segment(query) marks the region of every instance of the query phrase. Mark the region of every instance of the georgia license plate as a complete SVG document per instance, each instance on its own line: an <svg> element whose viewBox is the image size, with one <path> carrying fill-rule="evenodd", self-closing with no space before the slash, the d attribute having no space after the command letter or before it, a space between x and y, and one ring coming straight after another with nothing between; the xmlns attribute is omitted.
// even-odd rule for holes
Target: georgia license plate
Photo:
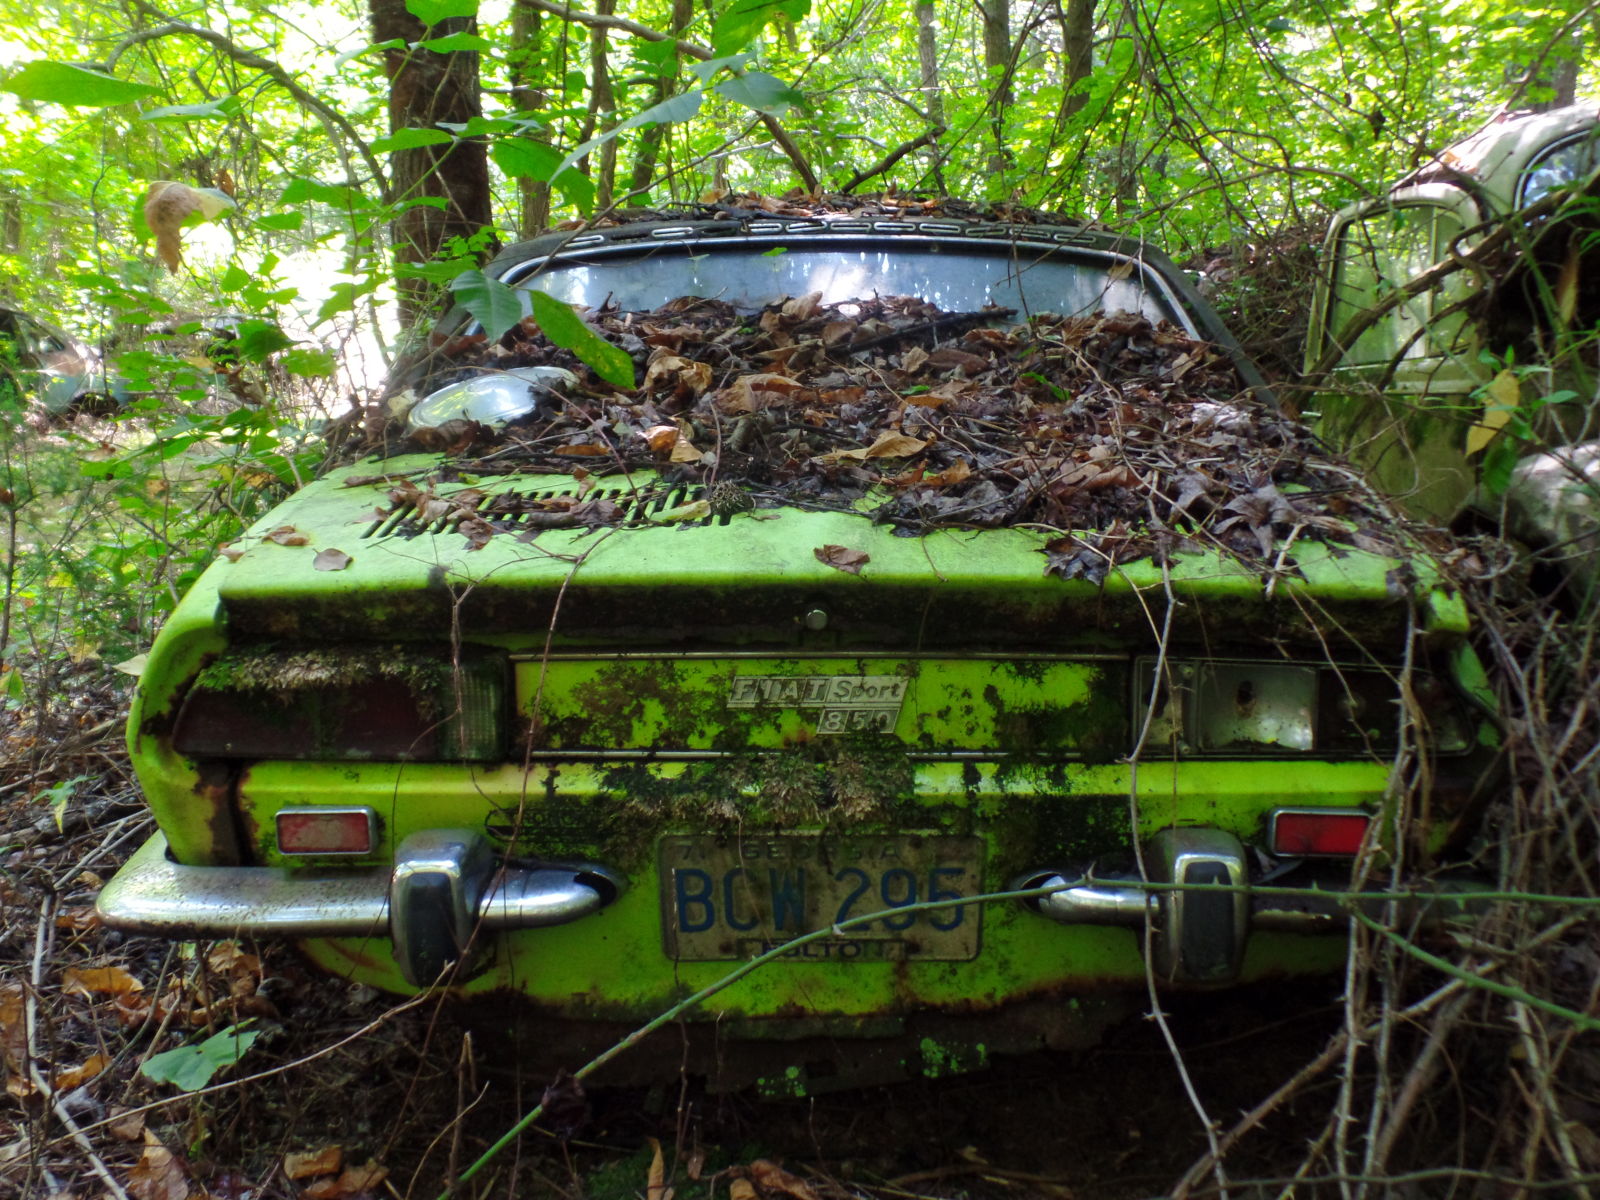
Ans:
<svg viewBox="0 0 1600 1200"><path fill-rule="evenodd" d="M800 936L875 912L976 895L981 891L983 843L981 838L908 835L835 836L796 835L760 837L678 836L664 838L660 845L661 902L666 954L677 960L743 960L765 953ZM919 912L893 913L792 950L794 961L954 961L975 959L980 943L982 905L962 905Z"/></svg>

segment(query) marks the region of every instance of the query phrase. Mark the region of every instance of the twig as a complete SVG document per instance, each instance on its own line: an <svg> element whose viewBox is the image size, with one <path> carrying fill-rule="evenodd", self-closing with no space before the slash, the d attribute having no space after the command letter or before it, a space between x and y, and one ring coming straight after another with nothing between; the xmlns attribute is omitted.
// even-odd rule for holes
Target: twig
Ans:
<svg viewBox="0 0 1600 1200"><path fill-rule="evenodd" d="M47 897L41 904L31 975L31 981L24 1007L28 1062L28 1075L35 1088L47 1099L53 1113L85 1156L92 1171L116 1200L129 1200L128 1194L117 1181L38 1067L39 1051L37 1040L37 998L42 987L43 965L53 926L53 898Z"/></svg>

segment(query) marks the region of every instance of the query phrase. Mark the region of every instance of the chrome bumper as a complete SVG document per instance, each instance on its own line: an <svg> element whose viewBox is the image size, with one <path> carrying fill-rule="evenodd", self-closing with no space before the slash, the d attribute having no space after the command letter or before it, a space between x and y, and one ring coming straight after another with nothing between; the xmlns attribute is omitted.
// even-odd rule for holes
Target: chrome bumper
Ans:
<svg viewBox="0 0 1600 1200"><path fill-rule="evenodd" d="M1474 880L1451 880L1436 891L1396 901L1387 896L1354 894L1330 872L1325 893L1309 886L1290 895L1252 893L1244 847L1230 834L1201 827L1165 831L1152 839L1143 852L1148 879L1096 876L1092 868L1040 870L1019 878L1015 887L1057 889L1026 903L1035 911L1059 923L1151 929L1150 953L1157 977L1174 983L1225 984L1237 978L1248 938L1255 931L1303 934L1335 934L1347 928L1353 910L1381 919L1397 906L1399 919L1408 925L1430 925L1469 915L1481 907L1474 897L1488 885Z"/></svg>
<svg viewBox="0 0 1600 1200"><path fill-rule="evenodd" d="M107 926L131 932L173 938L255 935L391 937L402 973L417 987L435 982L448 963L461 961L469 952L475 932L536 928L564 924L600 911L625 888L622 879L603 867L552 863L498 867L484 837L467 830L430 830L411 835L398 847L395 867L355 869L187 866L169 860L165 836L155 833L101 891L96 907Z"/></svg>

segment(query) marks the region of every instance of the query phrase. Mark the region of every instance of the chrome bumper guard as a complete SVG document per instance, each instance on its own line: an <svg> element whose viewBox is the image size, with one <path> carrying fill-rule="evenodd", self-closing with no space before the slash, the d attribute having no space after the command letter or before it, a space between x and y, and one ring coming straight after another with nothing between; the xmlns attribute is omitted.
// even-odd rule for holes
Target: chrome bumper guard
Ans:
<svg viewBox="0 0 1600 1200"><path fill-rule="evenodd" d="M469 830L426 830L407 837L398 848L394 867L355 869L187 866L169 860L165 836L155 833L101 891L96 907L107 926L131 932L174 938L254 935L391 937L401 971L416 987L435 983L449 963L462 961L471 950L475 932L538 928L568 923L602 910L625 888L621 878L601 866L546 863L498 866L492 849L482 835Z"/></svg>
<svg viewBox="0 0 1600 1200"><path fill-rule="evenodd" d="M1151 928L1150 954L1156 977L1173 983L1224 984L1237 978L1248 938L1253 930L1316 935L1338 933L1347 928L1352 905L1374 917L1382 917L1390 904L1398 904L1400 919L1409 924L1431 924L1476 912L1474 894L1484 887L1471 881L1453 881L1434 893L1395 901L1382 894L1363 899L1333 885L1324 896L1309 890L1290 896L1251 894L1245 848L1233 835L1212 829L1188 828L1160 832L1144 849L1148 883L1187 885L1182 888L1151 888L1139 879L1095 877L1092 871L1042 870L1018 879L1017 887L1061 889L1025 902L1038 913L1060 923Z"/></svg>

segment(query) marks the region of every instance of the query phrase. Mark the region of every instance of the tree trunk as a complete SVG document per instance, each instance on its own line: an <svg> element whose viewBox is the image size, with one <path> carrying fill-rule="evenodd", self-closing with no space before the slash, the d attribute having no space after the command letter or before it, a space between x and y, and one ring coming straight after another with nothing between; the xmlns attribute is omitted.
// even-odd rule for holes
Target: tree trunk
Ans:
<svg viewBox="0 0 1600 1200"><path fill-rule="evenodd" d="M615 124L615 97L609 69L607 29L599 24L589 27L591 77L589 105L580 140L587 141L598 132L604 132ZM614 189L616 154L616 139L612 138L600 147L598 166L592 166L586 159L583 165L595 182L597 208L603 210L610 205ZM597 0L594 12L601 17L609 17L615 14L615 0Z"/></svg>
<svg viewBox="0 0 1600 1200"><path fill-rule="evenodd" d="M1076 89L1092 73L1095 8L1095 0L1067 0L1062 20L1065 67L1062 102L1059 114L1059 124L1065 124L1080 112L1087 103L1087 95Z"/></svg>
<svg viewBox="0 0 1600 1200"><path fill-rule="evenodd" d="M538 84L543 79L542 11L519 0L515 0L512 12L512 48L508 56L513 105L520 113L540 112L546 105L546 92ZM551 200L549 183L522 176L518 178L519 202L518 235L525 239L534 237L549 226Z"/></svg>
<svg viewBox="0 0 1600 1200"><path fill-rule="evenodd" d="M1009 0L982 0L984 57L987 78L990 89L991 125L995 143L987 164L990 175L996 177L1004 172L1009 158L1004 142L1004 125L1006 111L1012 101L1011 82L1011 49L1009 27Z"/></svg>
<svg viewBox="0 0 1600 1200"><path fill-rule="evenodd" d="M391 227L397 268L431 259L451 237L468 238L493 223L486 147L481 139L457 139L447 144L394 151L391 155L391 187L396 202L411 204L394 217ZM475 52L437 53L408 46L425 38L477 30L472 18L452 18L427 29L406 10L404 0L368 0L375 42L399 39L408 45L385 51L385 69L389 82L389 121L391 132L407 128L432 128L439 121L465 122L480 114L478 56ZM429 285L418 279L398 278L397 289L402 319L409 327L428 317ZM427 199L444 200L443 208L414 202Z"/></svg>
<svg viewBox="0 0 1600 1200"><path fill-rule="evenodd" d="M942 173L942 154L936 138L946 130L947 125L938 64L935 15L932 0L917 0L916 17L918 27L919 83L922 100L921 108L926 117L933 140L930 144L932 166L931 173L941 194L946 191Z"/></svg>
<svg viewBox="0 0 1600 1200"><path fill-rule="evenodd" d="M641 132L638 150L630 175L629 193L642 193L651 185L668 128L667 123L657 123L647 127ZM671 33L674 38L681 38L694 16L693 0L674 0L671 22ZM675 77L663 75L654 84L650 105L661 103L668 98L675 83Z"/></svg>

